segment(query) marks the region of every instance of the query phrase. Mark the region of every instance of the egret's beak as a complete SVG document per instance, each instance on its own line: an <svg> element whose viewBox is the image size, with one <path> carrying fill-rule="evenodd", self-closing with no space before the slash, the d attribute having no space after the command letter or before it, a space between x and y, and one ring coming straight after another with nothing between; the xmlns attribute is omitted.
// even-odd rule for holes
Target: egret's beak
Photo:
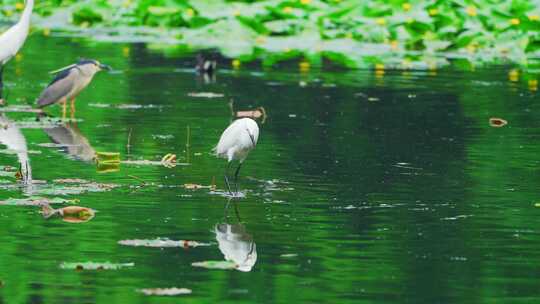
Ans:
<svg viewBox="0 0 540 304"><path fill-rule="evenodd" d="M112 69L112 67L108 65L102 64L100 64L99 67L102 70L111 71Z"/></svg>

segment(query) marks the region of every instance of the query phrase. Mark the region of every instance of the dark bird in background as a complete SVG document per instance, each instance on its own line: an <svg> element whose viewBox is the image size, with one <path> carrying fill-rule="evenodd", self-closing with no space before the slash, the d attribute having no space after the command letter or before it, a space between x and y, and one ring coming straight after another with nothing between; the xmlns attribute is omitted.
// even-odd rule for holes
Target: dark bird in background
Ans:
<svg viewBox="0 0 540 304"><path fill-rule="evenodd" d="M60 102L63 104L62 118L65 119L67 102L69 99L71 102L71 117L74 118L75 108L74 104L76 98L85 87L90 83L97 72L104 70L112 70L109 66L102 64L96 60L88 59L84 59L77 63L52 72L51 73L57 75L53 80L41 94L37 101L38 107L42 108L49 105Z"/></svg>
<svg viewBox="0 0 540 304"><path fill-rule="evenodd" d="M202 54L198 54L197 57L196 71L200 74L206 74L211 75L215 73L217 66L217 61L212 59L205 58Z"/></svg>

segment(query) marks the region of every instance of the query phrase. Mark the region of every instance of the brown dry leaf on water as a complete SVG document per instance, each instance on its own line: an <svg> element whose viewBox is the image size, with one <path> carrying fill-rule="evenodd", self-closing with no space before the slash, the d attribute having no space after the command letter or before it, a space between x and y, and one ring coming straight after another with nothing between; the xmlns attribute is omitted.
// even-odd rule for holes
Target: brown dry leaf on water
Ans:
<svg viewBox="0 0 540 304"><path fill-rule="evenodd" d="M494 117L489 119L489 123L491 127L502 127L508 124L509 123L505 120L501 118L496 118Z"/></svg>
<svg viewBox="0 0 540 304"><path fill-rule="evenodd" d="M120 153L116 152L96 152L96 162L99 163L120 163Z"/></svg>
<svg viewBox="0 0 540 304"><path fill-rule="evenodd" d="M105 262L103 263L89 262L69 263L63 262L60 266L61 269L76 270L116 270L129 267L133 267L135 263L115 263Z"/></svg>
<svg viewBox="0 0 540 304"><path fill-rule="evenodd" d="M196 241L180 240L175 240L163 239L157 238L159 239L148 240L142 239L124 240L118 241L118 244L126 246L141 247L165 248L180 247L187 248L191 247L208 246L211 244L207 243L201 243Z"/></svg>
<svg viewBox="0 0 540 304"><path fill-rule="evenodd" d="M137 291L146 295L170 296L183 295L192 293L192 289L183 288L179 288L174 287L170 288L160 288L142 289L138 289Z"/></svg>
<svg viewBox="0 0 540 304"><path fill-rule="evenodd" d="M61 217L63 221L71 223L81 223L86 222L94 218L95 214L95 210L86 207L76 206L70 206L58 209L54 209L48 205L43 205L42 209L42 213L45 218L48 218L52 216L57 215Z"/></svg>

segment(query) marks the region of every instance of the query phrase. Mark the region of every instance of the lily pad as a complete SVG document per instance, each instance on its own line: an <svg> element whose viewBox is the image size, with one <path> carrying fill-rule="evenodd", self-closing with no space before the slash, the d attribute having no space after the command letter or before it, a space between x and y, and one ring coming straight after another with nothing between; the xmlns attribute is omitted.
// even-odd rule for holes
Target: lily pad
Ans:
<svg viewBox="0 0 540 304"><path fill-rule="evenodd" d="M146 295L170 296L183 295L192 293L192 289L183 288L179 288L174 287L170 288L161 288L141 289L137 290L137 291Z"/></svg>
<svg viewBox="0 0 540 304"><path fill-rule="evenodd" d="M225 95L220 93L204 92L193 92L188 94L188 96L192 97L201 98L220 98L225 96Z"/></svg>
<svg viewBox="0 0 540 304"><path fill-rule="evenodd" d="M76 270L118 270L124 268L132 267L136 264L132 263L114 263L106 262L102 263L90 262L83 262L73 263L63 262L60 266L61 269Z"/></svg>

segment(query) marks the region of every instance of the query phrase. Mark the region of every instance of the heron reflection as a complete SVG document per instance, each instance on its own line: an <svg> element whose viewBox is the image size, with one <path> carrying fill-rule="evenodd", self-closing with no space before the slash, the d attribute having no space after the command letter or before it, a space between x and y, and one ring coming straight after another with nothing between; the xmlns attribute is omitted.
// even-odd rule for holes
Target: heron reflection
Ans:
<svg viewBox="0 0 540 304"><path fill-rule="evenodd" d="M227 217L227 212L231 201L226 205L224 223L219 223L215 225L214 231L216 235L216 239L218 243L219 249L224 256L225 260L233 262L236 264L239 271L247 272L251 271L257 260L257 256L256 245L251 235L246 230L245 226L240 221L236 203L235 207L238 223L231 224Z"/></svg>
<svg viewBox="0 0 540 304"><path fill-rule="evenodd" d="M57 144L62 150L65 153L69 156L75 159L87 162L95 160L96 154L94 149L90 144L88 140L81 132L75 122L68 122L62 124L56 125L53 127L43 129L53 143Z"/></svg>
<svg viewBox="0 0 540 304"><path fill-rule="evenodd" d="M18 126L14 122L9 120L3 113L0 117L0 143L6 146L9 151L15 153L17 156L20 167L21 177L24 184L32 184L32 171L28 154L28 151L26 139Z"/></svg>

